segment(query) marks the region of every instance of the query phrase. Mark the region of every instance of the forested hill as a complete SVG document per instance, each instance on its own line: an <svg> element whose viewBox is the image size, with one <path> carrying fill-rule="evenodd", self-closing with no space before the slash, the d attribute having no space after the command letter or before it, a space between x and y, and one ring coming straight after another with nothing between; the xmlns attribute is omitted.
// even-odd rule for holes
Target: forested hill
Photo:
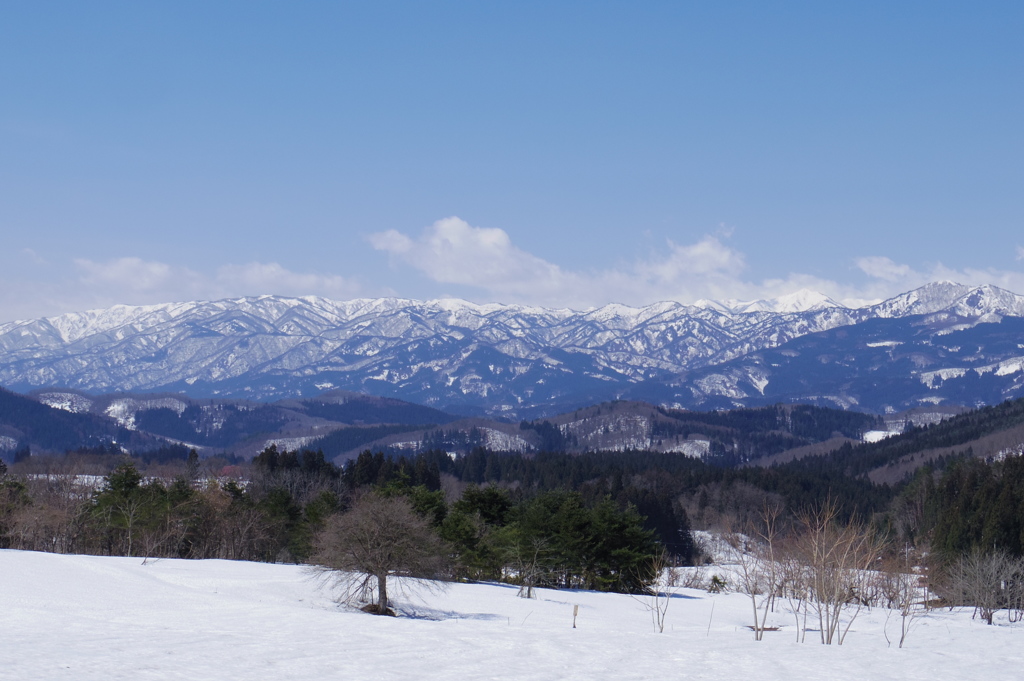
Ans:
<svg viewBox="0 0 1024 681"><path fill-rule="evenodd" d="M727 411L699 412L659 407L642 402L613 401L575 410L548 419L507 423L483 419L467 419L429 428L398 427L380 430L379 439L370 441L363 436L373 434L365 428L356 433L361 437L353 440L349 431L340 431L309 442L308 447L322 450L339 464L357 455L364 449L402 454L438 449L463 455L477 448L509 452L563 452L575 454L605 451L643 451L688 455L721 466L733 466L796 448L821 443L839 437L861 440L865 432L886 428L882 418L864 413L804 405L780 405Z"/></svg>
<svg viewBox="0 0 1024 681"><path fill-rule="evenodd" d="M930 547L941 560L950 561L967 554L992 556L995 561L1005 554L1024 557L1024 400L1015 400L969 413L930 428L913 431L883 447L876 446L869 449L876 463L887 458L896 463L874 470L872 478L891 469L897 474L914 465L918 466L913 477L892 504L889 514L891 525L896 534L909 543Z"/></svg>
<svg viewBox="0 0 1024 681"><path fill-rule="evenodd" d="M1024 442L1024 399L1017 399L967 412L931 425L908 428L905 432L874 443L846 444L825 456L823 464L841 470L844 474L856 477L865 476L877 483L896 483L906 479L917 469L926 464L941 466L944 462L956 457L976 457L986 459L998 459L1021 454L1021 449Z"/></svg>
<svg viewBox="0 0 1024 681"><path fill-rule="evenodd" d="M51 456L83 448L112 447L139 455L172 444L196 449L202 457L224 454L250 458L272 443L295 448L329 432L336 436L327 444L343 450L363 445L391 433L424 428L424 424L443 424L459 418L431 408L394 399L336 391L325 392L315 397L266 403L229 399L194 399L176 393L92 395L76 390L51 388L23 395L4 390L0 399L0 459L11 461L16 450Z"/></svg>
<svg viewBox="0 0 1024 681"><path fill-rule="evenodd" d="M511 422L479 418L465 419L420 405L385 398L334 391L309 398L263 403L234 400L194 399L174 393L92 395L65 389L47 389L25 396L5 391L0 406L0 458L12 461L14 450L30 449L34 454L57 455L69 450L109 446L139 454L172 443L197 450L202 458L224 453L249 459L267 447L322 449L326 457L340 464L367 449L403 454L441 449L460 456L480 446L493 451L546 452L650 451L694 457L726 467L841 437L859 440L866 431L885 428L880 417L857 412L804 405L780 405L728 411L700 412L665 408L642 402L614 401L589 406L543 420Z"/></svg>
<svg viewBox="0 0 1024 681"><path fill-rule="evenodd" d="M30 442L33 447L57 452L118 442L129 448L156 448L158 442L156 438L121 427L116 421L99 415L73 413L45 405L34 399L0 388L0 452L29 447Z"/></svg>
<svg viewBox="0 0 1024 681"><path fill-rule="evenodd" d="M708 434L711 444L708 460L719 465L735 465L755 460L795 448L825 442L836 437L860 440L868 430L885 428L882 417L859 412L805 405L781 405L724 411L695 412L680 410L661 410L676 422L676 427L684 432L702 432Z"/></svg>

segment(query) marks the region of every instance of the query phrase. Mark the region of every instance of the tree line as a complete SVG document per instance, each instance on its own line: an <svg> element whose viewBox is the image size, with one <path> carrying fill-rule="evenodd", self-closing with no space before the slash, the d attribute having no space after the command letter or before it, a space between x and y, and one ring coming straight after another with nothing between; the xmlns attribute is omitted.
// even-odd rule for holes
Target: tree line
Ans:
<svg viewBox="0 0 1024 681"><path fill-rule="evenodd" d="M308 563L324 553L324 532L369 496L409 505L443 548L449 578L512 580L530 589L541 586L636 591L653 578L649 560L660 550L654 530L644 528L644 519L630 503L620 504L608 497L590 501L578 492L565 489L547 490L527 495L495 486L463 485L457 495L443 489L438 457L396 461L367 453L341 469L314 451L280 451L271 446L254 459L245 480L203 478L199 458L193 450L178 475L170 479L143 475L138 461L123 458L107 475L91 479L70 468L16 477L4 470L0 482L0 547L60 552L144 557L217 558Z"/></svg>

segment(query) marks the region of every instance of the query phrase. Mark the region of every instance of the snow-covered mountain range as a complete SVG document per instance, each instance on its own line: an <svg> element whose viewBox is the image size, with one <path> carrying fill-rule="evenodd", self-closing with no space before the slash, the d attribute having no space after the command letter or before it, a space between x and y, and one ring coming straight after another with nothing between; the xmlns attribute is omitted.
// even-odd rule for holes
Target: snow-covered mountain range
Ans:
<svg viewBox="0 0 1024 681"><path fill-rule="evenodd" d="M820 294L804 291L774 300L749 303L701 301L690 306L667 301L644 307L610 305L586 311L494 304L481 305L450 299L423 302L394 298L335 301L314 297L291 298L271 296L144 306L122 306L0 325L0 385L21 391L57 386L92 392L180 392L195 397L233 397L262 400L313 395L334 388L398 398L457 412L511 417L538 416L618 397L638 397L681 406L747 403L742 396L765 398L770 371L758 378L748 370L741 378L751 389L696 379L715 375L714 367L725 367L802 338L876 320L926 320L930 335L950 333L1010 317L1024 317L1024 297L992 286L973 287L941 281L864 308L847 308ZM928 365L900 369L926 374L968 367L960 356L960 367ZM923 392L934 391L936 382L917 380ZM800 399L800 395L785 393L778 400ZM811 385L804 393L825 394ZM997 362L1012 361L1003 351ZM882 339L899 345L903 338Z"/></svg>

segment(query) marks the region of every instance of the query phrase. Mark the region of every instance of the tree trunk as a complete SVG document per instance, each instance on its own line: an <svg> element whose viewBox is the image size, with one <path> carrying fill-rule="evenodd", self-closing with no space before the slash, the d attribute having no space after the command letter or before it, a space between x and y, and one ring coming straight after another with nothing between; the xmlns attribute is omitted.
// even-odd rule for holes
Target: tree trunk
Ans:
<svg viewBox="0 0 1024 681"><path fill-rule="evenodd" d="M377 614L382 615L388 614L389 603L387 591L387 572L385 571L376 575L378 590L378 597Z"/></svg>

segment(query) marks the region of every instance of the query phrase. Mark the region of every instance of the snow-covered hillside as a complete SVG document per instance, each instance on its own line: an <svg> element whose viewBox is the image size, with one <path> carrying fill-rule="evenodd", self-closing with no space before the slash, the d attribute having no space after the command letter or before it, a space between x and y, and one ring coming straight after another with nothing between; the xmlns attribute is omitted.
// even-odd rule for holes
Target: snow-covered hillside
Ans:
<svg viewBox="0 0 1024 681"><path fill-rule="evenodd" d="M299 566L220 561L189 561L57 555L0 550L0 627L2 631L0 679L103 681L161 679L272 679L276 681L320 679L516 679L561 680L685 679L787 681L794 679L947 680L1013 678L1019 668L1024 626L997 620L995 627L971 620L969 611L935 610L916 621L904 649L887 646L884 634L888 612L879 608L860 614L842 647L795 642L792 620L781 610L768 621L781 627L756 643L747 627L750 603L745 596L682 589L670 603L663 633L656 633L644 603L625 595L541 590L537 599L516 598L516 587L488 584L452 584L445 591L400 597L401 618L376 617L336 605L327 590ZM890 637L900 625L890 617ZM573 608L580 608L573 630Z"/></svg>

